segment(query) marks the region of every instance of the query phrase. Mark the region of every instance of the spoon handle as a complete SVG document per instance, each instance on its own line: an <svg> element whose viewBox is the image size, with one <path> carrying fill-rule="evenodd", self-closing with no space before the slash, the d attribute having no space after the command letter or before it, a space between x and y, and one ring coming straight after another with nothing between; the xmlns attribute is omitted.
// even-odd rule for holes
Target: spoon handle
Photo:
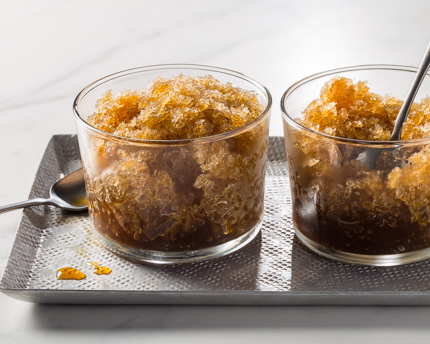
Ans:
<svg viewBox="0 0 430 344"><path fill-rule="evenodd" d="M401 139L402 126L407 117L410 108L420 87L422 82L428 71L430 66L430 42L425 53L422 61L406 98L402 106L396 119L394 129L390 138L390 141L396 141Z"/></svg>
<svg viewBox="0 0 430 344"><path fill-rule="evenodd" d="M38 198L34 198L36 199L33 199L8 205L4 206L0 206L0 214L3 213L14 210L22 208L30 207L31 206L42 205L48 203L49 203L49 199Z"/></svg>

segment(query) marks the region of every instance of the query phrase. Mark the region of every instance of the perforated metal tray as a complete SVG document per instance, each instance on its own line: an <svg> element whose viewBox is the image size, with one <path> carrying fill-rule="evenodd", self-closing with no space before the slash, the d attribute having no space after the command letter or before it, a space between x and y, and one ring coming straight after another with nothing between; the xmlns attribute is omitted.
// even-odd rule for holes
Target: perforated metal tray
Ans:
<svg viewBox="0 0 430 344"><path fill-rule="evenodd" d="M394 267L372 267L352 265L334 261L319 256L305 248L295 237L291 220L290 192L283 139L272 137L270 141L266 182L265 214L261 234L246 247L228 256L204 262L171 266L158 266L142 265L121 259L104 249L93 234L87 213L69 213L50 206L42 206L24 210L11 253L0 284L1 291L9 296L22 300L41 303L184 304L303 305L332 304L383 305L430 305L430 261ZM62 176L80 167L80 158L77 139L74 135L53 136L48 146L36 176L30 197L40 197L47 196L49 185ZM56 270L66 266L73 266L84 272L88 277L80 281L61 281L56 279ZM92 273L91 260L113 269L110 275L98 276Z"/></svg>

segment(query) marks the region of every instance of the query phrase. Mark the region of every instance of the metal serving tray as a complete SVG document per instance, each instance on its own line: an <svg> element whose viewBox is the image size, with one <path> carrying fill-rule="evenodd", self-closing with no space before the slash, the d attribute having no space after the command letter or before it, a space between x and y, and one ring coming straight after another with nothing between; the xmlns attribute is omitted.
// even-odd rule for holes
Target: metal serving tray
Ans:
<svg viewBox="0 0 430 344"><path fill-rule="evenodd" d="M430 305L430 260L397 267L372 267L353 265L334 261L321 257L304 247L295 236L291 219L291 208L289 184L283 139L273 136L270 141L266 181L265 215L261 232L254 241L244 248L228 256L204 262L169 266L142 265L119 258L103 248L93 234L87 213L69 213L50 206L40 206L24 210L22 218L11 253L0 284L0 291L19 300L42 303L130 304L301 305L343 304L356 305ZM73 135L61 135L52 137L42 160L29 197L45 197L51 183L81 166L77 137ZM84 272L88 277L82 281L56 280L56 270L66 266L72 266ZM92 273L91 260L113 269L111 274L99 276Z"/></svg>

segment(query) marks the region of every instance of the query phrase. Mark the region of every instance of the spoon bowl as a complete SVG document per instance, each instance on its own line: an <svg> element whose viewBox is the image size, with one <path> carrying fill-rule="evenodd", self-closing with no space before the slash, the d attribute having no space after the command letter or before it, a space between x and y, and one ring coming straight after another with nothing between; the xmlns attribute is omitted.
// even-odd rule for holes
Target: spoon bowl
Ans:
<svg viewBox="0 0 430 344"><path fill-rule="evenodd" d="M83 211L88 209L88 205L86 196L83 168L77 170L54 183L50 188L49 194L49 198L37 198L0 207L0 214L6 212L17 209L46 204L55 206L68 211Z"/></svg>

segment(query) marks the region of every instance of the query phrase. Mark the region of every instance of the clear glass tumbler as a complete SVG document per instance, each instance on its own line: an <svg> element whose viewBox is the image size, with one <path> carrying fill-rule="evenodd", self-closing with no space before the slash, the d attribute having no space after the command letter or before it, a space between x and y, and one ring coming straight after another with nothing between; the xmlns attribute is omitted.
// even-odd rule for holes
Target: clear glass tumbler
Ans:
<svg viewBox="0 0 430 344"><path fill-rule="evenodd" d="M264 185L271 101L271 95L265 87L248 76L229 70L213 67L194 65L159 65L132 69L110 75L91 84L81 91L74 102L74 111L83 166L91 221L102 242L108 249L121 256L138 261L163 264L196 261L224 255L234 251L248 243L259 233L264 209ZM158 77L169 78L181 74L195 76L211 75L217 80L255 93L265 108L259 117L244 126L228 132L207 137L178 140L145 140L122 137L99 130L87 123L86 119L94 113L96 103L106 91L111 90L113 94L120 91L142 89Z"/></svg>
<svg viewBox="0 0 430 344"><path fill-rule="evenodd" d="M281 101L293 212L293 221L296 235L307 247L324 256L346 262L368 265L385 266L409 263L430 257L430 170L427 158L430 147L430 138L396 141L367 141L336 137L312 130L299 123L304 116L303 112L312 101L318 98L323 85L336 75L359 81L367 81L371 92L382 95L390 94L404 100L417 70L412 67L385 65L369 65L337 69L310 76L292 85L284 94ZM359 154L370 149L382 149L375 168L366 166L357 159ZM430 94L430 77L424 80L415 102Z"/></svg>

